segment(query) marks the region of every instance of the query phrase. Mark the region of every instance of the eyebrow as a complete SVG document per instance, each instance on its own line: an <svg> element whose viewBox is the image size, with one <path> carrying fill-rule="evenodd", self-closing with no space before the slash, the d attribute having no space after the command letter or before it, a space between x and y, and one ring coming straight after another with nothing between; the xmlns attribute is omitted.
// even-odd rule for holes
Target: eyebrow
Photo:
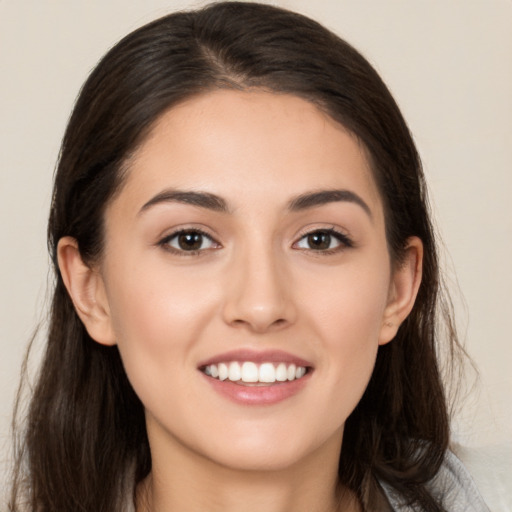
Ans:
<svg viewBox="0 0 512 512"><path fill-rule="evenodd" d="M322 190L300 195L290 201L288 205L289 210L294 211L299 211L334 202L348 202L353 203L361 207L367 214L372 219L372 213L367 203L358 195L350 190L341 189L339 190Z"/></svg>
<svg viewBox="0 0 512 512"><path fill-rule="evenodd" d="M187 191L183 191L172 189L168 189L156 195L143 205L139 212L141 213L153 206L162 203L175 202L188 204L212 210L218 212L228 212L229 210L226 201L217 195L205 192Z"/></svg>
<svg viewBox="0 0 512 512"><path fill-rule="evenodd" d="M167 189L156 195L143 205L139 212L139 214L158 204L172 202L184 203L222 213L229 213L228 203L222 198L212 193L195 191L187 191L172 189ZM289 201L287 209L293 212L300 211L334 202L346 202L353 203L361 207L367 214L372 219L372 214L370 209L366 202L358 195L350 190L340 189L323 190L302 194Z"/></svg>

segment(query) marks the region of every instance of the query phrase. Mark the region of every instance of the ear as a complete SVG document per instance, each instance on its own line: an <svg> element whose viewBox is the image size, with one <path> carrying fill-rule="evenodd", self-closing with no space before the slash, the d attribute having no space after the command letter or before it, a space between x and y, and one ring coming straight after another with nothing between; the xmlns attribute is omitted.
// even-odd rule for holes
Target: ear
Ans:
<svg viewBox="0 0 512 512"><path fill-rule="evenodd" d="M84 263L80 254L77 241L71 237L64 237L59 240L57 251L59 268L65 285L77 313L92 339L103 345L115 345L115 339L112 327L109 306L102 277L99 271Z"/></svg>
<svg viewBox="0 0 512 512"><path fill-rule="evenodd" d="M407 242L403 260L399 266L395 268L392 276L388 300L383 318L379 340L380 346L389 342L395 337L401 324L407 317L413 308L422 278L423 252L423 242L417 237L410 237Z"/></svg>

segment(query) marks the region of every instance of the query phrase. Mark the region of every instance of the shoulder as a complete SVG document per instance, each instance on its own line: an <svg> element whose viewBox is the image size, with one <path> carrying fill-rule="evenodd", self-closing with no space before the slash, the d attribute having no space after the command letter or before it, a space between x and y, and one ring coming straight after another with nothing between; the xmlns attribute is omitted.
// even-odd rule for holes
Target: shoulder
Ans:
<svg viewBox="0 0 512 512"><path fill-rule="evenodd" d="M445 456L444 462L436 475L426 486L432 495L444 508L448 512L489 512L489 509L483 500L474 482L462 463L452 452L448 451ZM386 494L393 511L398 512L406 512L413 510L401 500L399 495L388 486L382 486Z"/></svg>
<svg viewBox="0 0 512 512"><path fill-rule="evenodd" d="M435 478L429 483L429 489L435 497L439 499L450 512L490 512L487 506L484 502L474 482L462 463L452 452L447 452L444 462Z"/></svg>

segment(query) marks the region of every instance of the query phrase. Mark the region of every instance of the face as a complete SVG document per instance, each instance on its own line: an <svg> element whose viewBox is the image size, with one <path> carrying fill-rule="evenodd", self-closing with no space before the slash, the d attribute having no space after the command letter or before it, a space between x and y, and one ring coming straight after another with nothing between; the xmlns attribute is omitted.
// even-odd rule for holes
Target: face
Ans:
<svg viewBox="0 0 512 512"><path fill-rule="evenodd" d="M105 213L105 249L99 270L104 308L112 338L95 335L101 343L117 343L129 378L145 408L151 449L194 454L226 466L241 468L281 468L322 452L339 450L345 421L359 401L371 375L379 344L387 343L395 332L391 326L397 299L397 286L386 244L382 203L361 144L346 130L311 104L297 97L262 92L215 91L192 99L164 114L130 162L125 184Z"/></svg>

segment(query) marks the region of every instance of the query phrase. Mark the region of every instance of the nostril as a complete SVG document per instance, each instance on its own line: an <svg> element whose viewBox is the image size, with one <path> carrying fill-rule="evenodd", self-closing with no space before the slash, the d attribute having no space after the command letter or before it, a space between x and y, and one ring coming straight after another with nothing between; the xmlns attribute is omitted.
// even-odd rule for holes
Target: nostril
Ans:
<svg viewBox="0 0 512 512"><path fill-rule="evenodd" d="M289 321L283 318L279 318L273 321L266 321L266 319L253 319L249 320L241 319L234 319L231 323L231 325L236 326L246 326L253 330L257 332L263 332L271 330L278 329L285 327L289 322Z"/></svg>

